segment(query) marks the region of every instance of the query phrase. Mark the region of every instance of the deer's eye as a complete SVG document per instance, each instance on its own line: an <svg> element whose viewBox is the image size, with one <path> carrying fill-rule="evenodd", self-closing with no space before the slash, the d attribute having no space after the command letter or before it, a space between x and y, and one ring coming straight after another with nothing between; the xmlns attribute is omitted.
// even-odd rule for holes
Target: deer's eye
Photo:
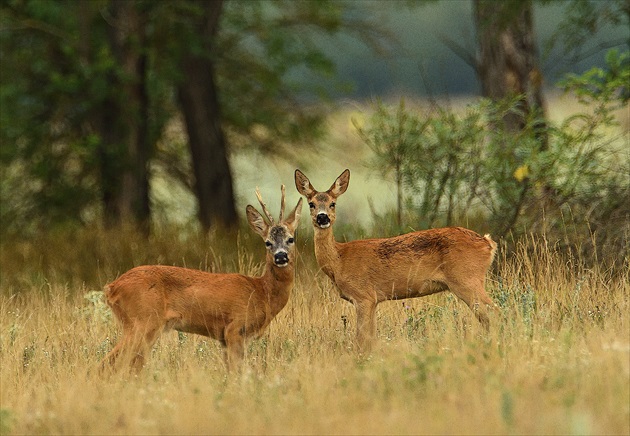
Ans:
<svg viewBox="0 0 630 436"><path fill-rule="evenodd" d="M273 244L269 241L266 241L265 243L266 247L270 248L272 245Z"/></svg>
<svg viewBox="0 0 630 436"><path fill-rule="evenodd" d="M288 237L287 243L292 244L294 243L294 239L295 238L291 237L289 239Z"/></svg>
<svg viewBox="0 0 630 436"><path fill-rule="evenodd" d="M313 202L309 202L309 206L312 210L313 209L315 208L315 204Z"/></svg>
<svg viewBox="0 0 630 436"><path fill-rule="evenodd" d="M331 206L329 207L334 209L336 205L336 204L337 203L333 202L329 205Z"/></svg>

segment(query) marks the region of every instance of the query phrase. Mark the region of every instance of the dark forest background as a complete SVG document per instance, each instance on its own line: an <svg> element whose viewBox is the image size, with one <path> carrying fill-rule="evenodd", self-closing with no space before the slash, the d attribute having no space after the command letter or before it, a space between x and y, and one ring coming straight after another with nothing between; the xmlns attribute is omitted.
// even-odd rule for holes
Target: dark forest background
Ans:
<svg viewBox="0 0 630 436"><path fill-rule="evenodd" d="M461 223L464 216L475 217L498 236L561 229L569 212L620 253L628 248L628 126L619 125L619 113L627 112L629 93L630 2L626 0L508 1L471 0L453 1L201 1L93 0L89 1L7 0L0 5L0 103L1 233L4 240L36 238L52 229L133 226L146 235L155 229L159 206L150 195L157 177L179 183L194 195L199 229L239 228L234 189L235 174L230 164L235 150L253 149L264 155L286 158L315 147L330 131L326 120L339 101L355 100L371 104L373 114L355 130L372 154L371 161L397 188L396 211L380 217L393 233L408 229L409 221L422 228ZM571 94L581 105L571 117L556 124L547 119L547 99L551 89ZM437 103L442 96L479 95L463 115ZM185 147L171 146L165 133L174 120L187 137ZM407 103L415 98L431 103L422 110Z"/></svg>

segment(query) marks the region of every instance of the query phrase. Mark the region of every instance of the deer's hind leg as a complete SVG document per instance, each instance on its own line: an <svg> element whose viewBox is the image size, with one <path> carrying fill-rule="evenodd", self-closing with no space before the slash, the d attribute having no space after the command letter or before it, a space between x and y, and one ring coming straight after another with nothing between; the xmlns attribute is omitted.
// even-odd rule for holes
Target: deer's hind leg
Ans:
<svg viewBox="0 0 630 436"><path fill-rule="evenodd" d="M130 354L131 360L130 364L132 369L138 372L144 367L146 356L150 353L153 346L164 329L163 323L155 323L154 322L143 326L139 329L134 338L133 345L130 350Z"/></svg>
<svg viewBox="0 0 630 436"><path fill-rule="evenodd" d="M484 280L472 279L462 281L456 281L449 283L449 289L459 298L466 303L468 307L472 310L478 320L485 330L489 332L490 324L489 312L495 312L497 308L495 304L486 293L484 285Z"/></svg>
<svg viewBox="0 0 630 436"><path fill-rule="evenodd" d="M155 342L162 332L163 326L159 323L152 322L150 323L135 323L129 327L123 328L123 336L115 346L102 361L101 368L103 370L108 366L114 369L118 369L118 362L121 358L125 363L128 363L135 372L139 372L143 367L148 353Z"/></svg>
<svg viewBox="0 0 630 436"><path fill-rule="evenodd" d="M107 367L117 369L120 365L119 360L123 360L127 363L137 372L144 367L145 357L167 324L163 313L158 313L154 310L150 309L134 311L132 317L128 312L124 310L119 301L109 304L116 317L120 322L123 330L122 337L107 356L101 361L101 372Z"/></svg>

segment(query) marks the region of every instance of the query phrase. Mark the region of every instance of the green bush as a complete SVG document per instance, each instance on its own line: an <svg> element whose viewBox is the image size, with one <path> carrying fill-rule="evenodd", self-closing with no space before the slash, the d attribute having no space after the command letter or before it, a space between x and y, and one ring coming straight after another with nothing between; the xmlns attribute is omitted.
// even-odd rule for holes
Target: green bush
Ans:
<svg viewBox="0 0 630 436"><path fill-rule="evenodd" d="M582 105L579 112L554 125L537 112L529 113L521 130L514 132L502 128L505 115L519 110L519 97L497 102L482 100L467 107L463 115L441 107L434 107L424 113L406 108L403 99L396 107L377 102L372 115L363 126L355 125L362 140L374 153L368 164L386 177L393 177L398 189L397 224L399 232L406 228L427 228L445 225L469 225L472 218L478 231L489 231L498 236L515 236L532 232L548 234L550 238L563 241L567 249L579 250L597 260L599 250L619 266L628 255L628 238L630 231L630 159L626 148L627 132L620 132L614 113L630 97L630 54L611 51L607 58L608 70L593 69L580 76L569 76L562 84L566 92L574 93Z"/></svg>

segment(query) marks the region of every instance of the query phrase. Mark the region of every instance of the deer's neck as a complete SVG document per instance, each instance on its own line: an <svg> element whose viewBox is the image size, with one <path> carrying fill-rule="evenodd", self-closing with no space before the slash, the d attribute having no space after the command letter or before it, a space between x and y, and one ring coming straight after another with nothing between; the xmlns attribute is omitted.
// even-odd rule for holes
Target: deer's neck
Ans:
<svg viewBox="0 0 630 436"><path fill-rule="evenodd" d="M266 266L265 271L261 279L263 283L263 289L268 296L273 311L277 313L285 306L288 301L293 286L295 274L293 262L290 262L286 267L280 268L273 265L273 262L268 260Z"/></svg>
<svg viewBox="0 0 630 436"><path fill-rule="evenodd" d="M333 235L332 226L325 229L315 229L314 239L315 245L315 253L318 264L324 273L330 277L334 282L335 271L339 263L339 255L336 242Z"/></svg>

